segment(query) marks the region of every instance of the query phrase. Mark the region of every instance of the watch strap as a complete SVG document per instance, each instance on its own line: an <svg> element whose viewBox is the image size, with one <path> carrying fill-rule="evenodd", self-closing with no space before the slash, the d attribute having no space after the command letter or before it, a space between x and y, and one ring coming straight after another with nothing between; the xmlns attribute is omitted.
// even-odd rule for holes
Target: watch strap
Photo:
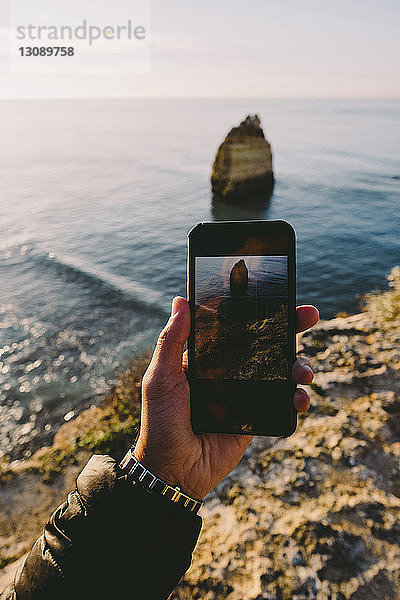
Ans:
<svg viewBox="0 0 400 600"><path fill-rule="evenodd" d="M134 456L131 447L120 463L121 469L128 478L142 487L151 493L163 496L168 500L181 506L188 511L196 515L204 502L192 498L182 492L178 486L171 486L146 469Z"/></svg>

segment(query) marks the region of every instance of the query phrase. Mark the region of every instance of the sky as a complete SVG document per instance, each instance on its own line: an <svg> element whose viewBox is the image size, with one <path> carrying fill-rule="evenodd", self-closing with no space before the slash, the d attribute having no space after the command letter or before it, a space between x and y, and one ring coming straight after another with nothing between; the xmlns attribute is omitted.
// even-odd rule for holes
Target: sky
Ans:
<svg viewBox="0 0 400 600"><path fill-rule="evenodd" d="M130 73L123 67L120 72L98 73L94 72L62 74L61 70L43 74L30 72L30 62L25 73L9 73L6 38L8 18L4 8L0 15L0 98L37 97L261 97L400 97L400 0L213 0L152 0L148 36L151 60L143 70ZM98 12L107 15L117 4L108 0L95 0ZM130 8L134 22L136 7L148 0L117 0ZM99 44L92 52L92 58L101 60L105 45ZM57 0L66 10L72 0ZM89 5L93 0L80 0L79 6ZM10 0L13 4L27 2L32 0Z"/></svg>

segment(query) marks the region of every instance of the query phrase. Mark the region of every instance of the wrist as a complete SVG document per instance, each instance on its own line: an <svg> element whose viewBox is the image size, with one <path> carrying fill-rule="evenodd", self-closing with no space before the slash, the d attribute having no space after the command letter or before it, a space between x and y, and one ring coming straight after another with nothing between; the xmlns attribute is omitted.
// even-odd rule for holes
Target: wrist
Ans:
<svg viewBox="0 0 400 600"><path fill-rule="evenodd" d="M163 480L168 484L172 486L180 485L177 480L169 471L169 469L163 468L162 469L160 461L156 460L149 451L146 445L140 442L140 439L136 444L132 445L131 449L134 456L144 467L154 473L158 477Z"/></svg>
<svg viewBox="0 0 400 600"><path fill-rule="evenodd" d="M179 476L176 470L169 465L164 464L154 453L149 450L148 446L139 440L132 447L132 452L134 456L143 466L169 485L173 487L178 486L183 493L199 501L202 501L202 497L185 482L184 478Z"/></svg>
<svg viewBox="0 0 400 600"><path fill-rule="evenodd" d="M170 484L161 478L140 462L134 454L132 447L122 460L120 466L123 472L133 483L138 485L151 494L163 496L165 500L179 505L188 512L196 514L203 503L202 501L192 497L181 490L179 486L175 486Z"/></svg>

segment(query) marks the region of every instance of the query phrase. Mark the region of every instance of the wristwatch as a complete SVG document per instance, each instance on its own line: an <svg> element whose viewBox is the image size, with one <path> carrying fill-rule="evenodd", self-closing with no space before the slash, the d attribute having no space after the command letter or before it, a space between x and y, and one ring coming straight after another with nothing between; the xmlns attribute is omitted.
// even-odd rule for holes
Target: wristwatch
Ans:
<svg viewBox="0 0 400 600"><path fill-rule="evenodd" d="M143 466L134 456L132 446L120 463L120 466L125 475L136 484L138 484L149 492L155 494L163 496L168 500L181 506L188 511L197 514L203 502L192 498L182 492L178 486L172 487L164 481L160 479Z"/></svg>

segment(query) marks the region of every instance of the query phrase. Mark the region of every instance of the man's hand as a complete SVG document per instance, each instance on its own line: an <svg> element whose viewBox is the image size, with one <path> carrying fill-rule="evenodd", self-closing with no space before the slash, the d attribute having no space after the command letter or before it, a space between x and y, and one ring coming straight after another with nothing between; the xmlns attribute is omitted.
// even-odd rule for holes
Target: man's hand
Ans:
<svg viewBox="0 0 400 600"><path fill-rule="evenodd" d="M141 429L134 453L137 459L153 473L171 485L180 487L183 492L197 499L201 499L233 470L243 455L252 440L252 436L217 434L208 433L197 435L192 431L190 409L190 391L185 372L187 365L187 358L183 354L184 345L189 335L190 327L190 311L188 302L183 297L177 297L173 300L171 317L159 337L152 359L143 379ZM317 323L319 316L317 309L312 306L299 306L297 310L297 332L304 331ZM298 358L293 367L292 376L297 383L310 384L315 376L307 360ZM294 403L298 412L305 412L309 406L309 396L305 390L297 389L294 395Z"/></svg>

